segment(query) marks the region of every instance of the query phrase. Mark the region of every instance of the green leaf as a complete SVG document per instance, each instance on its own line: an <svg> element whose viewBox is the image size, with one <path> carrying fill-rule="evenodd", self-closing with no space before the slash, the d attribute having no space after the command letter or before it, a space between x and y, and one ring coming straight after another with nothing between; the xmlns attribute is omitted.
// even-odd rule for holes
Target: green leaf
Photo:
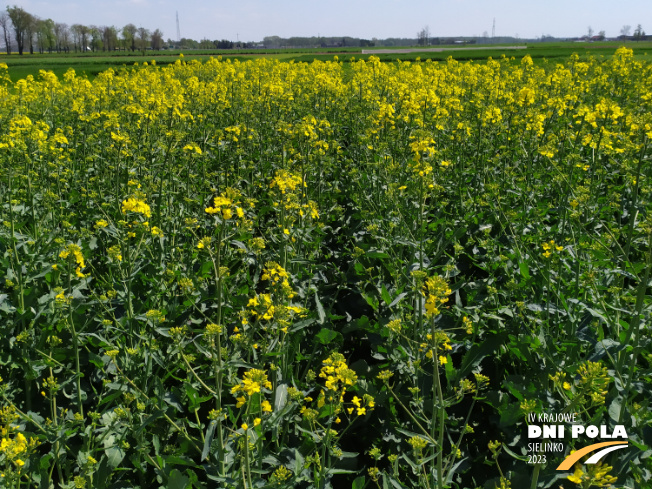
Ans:
<svg viewBox="0 0 652 489"><path fill-rule="evenodd" d="M388 305L392 302L391 295L390 297L389 293L386 288L385 285L382 285L381 292L381 296L385 303Z"/></svg>
<svg viewBox="0 0 652 489"><path fill-rule="evenodd" d="M48 454L39 459L39 468L44 470L49 468L50 460L52 459L52 455Z"/></svg>
<svg viewBox="0 0 652 489"><path fill-rule="evenodd" d="M455 377L456 372L450 357L450 355L446 357L448 361L447 362L444 366L445 372L445 374L447 381L451 382Z"/></svg>
<svg viewBox="0 0 652 489"><path fill-rule="evenodd" d="M610 418L617 423L620 422L620 414L621 410L622 396L618 396L613 399L610 405L608 411Z"/></svg>
<svg viewBox="0 0 652 489"><path fill-rule="evenodd" d="M188 407L190 411L195 411L199 407L200 401L199 395L197 390L190 384L186 384L185 387L186 394L190 402L190 404Z"/></svg>
<svg viewBox="0 0 652 489"><path fill-rule="evenodd" d="M216 426L217 421L211 421L208 426L206 430L205 438L201 458L202 462L206 460L209 454L211 444L213 439L214 433Z"/></svg>
<svg viewBox="0 0 652 489"><path fill-rule="evenodd" d="M323 345L327 345L341 334L328 328L322 328L316 336L317 340Z"/></svg>
<svg viewBox="0 0 652 489"><path fill-rule="evenodd" d="M371 306L374 311L378 311L378 306L379 306L378 302L375 298L370 295L366 294L362 294L367 303Z"/></svg>
<svg viewBox="0 0 652 489"><path fill-rule="evenodd" d="M447 471L448 473L447 477L445 481L446 484L450 484L453 482L453 478L457 473L458 475L458 467L459 467L468 460L466 457L458 461ZM444 487L453 487L452 485L448 485Z"/></svg>
<svg viewBox="0 0 652 489"><path fill-rule="evenodd" d="M389 305L390 308L394 306L400 302L404 297L408 295L408 293L406 292L402 292L404 293L399 294Z"/></svg>
<svg viewBox="0 0 652 489"><path fill-rule="evenodd" d="M503 444L502 447L505 451L507 453L514 458L518 460L526 462L529 458L527 456L519 455L514 452L510 449L508 448L506 444Z"/></svg>
<svg viewBox="0 0 652 489"><path fill-rule="evenodd" d="M179 398L176 394L169 392L168 392L163 396L163 400L168 404L176 408L179 412L183 412L184 411L183 406L180 402Z"/></svg>
<svg viewBox="0 0 652 489"><path fill-rule="evenodd" d="M403 485L398 481L394 478L390 476L385 474L383 478L383 489L389 489L387 485L387 484L388 479L394 489L406 489L406 486Z"/></svg>
<svg viewBox="0 0 652 489"><path fill-rule="evenodd" d="M288 388L287 384L279 384L275 392L274 401L274 411L278 411L284 407L287 402L288 392Z"/></svg>
<svg viewBox="0 0 652 489"><path fill-rule="evenodd" d="M352 489L363 489L365 486L365 478L364 476L360 476L355 479L352 484Z"/></svg>
<svg viewBox="0 0 652 489"><path fill-rule="evenodd" d="M477 367L484 358L494 352L497 348L503 344L504 340L503 335L495 335L488 338L480 344L473 345L464 356L456 377L455 381L458 382L467 376L471 372L473 368Z"/></svg>
<svg viewBox="0 0 652 489"><path fill-rule="evenodd" d="M330 474L352 474L357 472L356 470L338 469L337 469L332 468L327 471Z"/></svg>
<svg viewBox="0 0 652 489"><path fill-rule="evenodd" d="M609 321L599 312L591 308L587 307L586 310L594 316L602 320L605 324L609 324Z"/></svg>
<svg viewBox="0 0 652 489"><path fill-rule="evenodd" d="M247 251L247 247L246 246L243 242L236 240L232 240L231 243L232 244L237 247L245 251Z"/></svg>
<svg viewBox="0 0 652 489"><path fill-rule="evenodd" d="M104 450L107 457L108 466L114 469L121 463L125 456L125 452L121 448L117 447L112 447Z"/></svg>
<svg viewBox="0 0 652 489"><path fill-rule="evenodd" d="M161 417L165 414L165 410L161 410L159 409L152 413L138 428L134 433L134 434L138 434L139 433L146 427L157 419Z"/></svg>
<svg viewBox="0 0 652 489"><path fill-rule="evenodd" d="M168 485L168 489L187 489L190 485L190 479L186 476L181 473L178 469L173 469L169 477Z"/></svg>
<svg viewBox="0 0 652 489"><path fill-rule="evenodd" d="M523 278L527 280L531 278L528 265L524 262L520 262L519 265L520 272Z"/></svg>

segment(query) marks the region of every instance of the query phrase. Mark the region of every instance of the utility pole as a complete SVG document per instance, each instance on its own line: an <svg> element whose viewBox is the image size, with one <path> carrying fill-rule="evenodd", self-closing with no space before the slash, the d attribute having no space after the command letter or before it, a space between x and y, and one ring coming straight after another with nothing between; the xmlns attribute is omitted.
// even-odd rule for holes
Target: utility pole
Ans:
<svg viewBox="0 0 652 489"><path fill-rule="evenodd" d="M177 42L180 43L180 38L181 40L180 33L179 20L178 11L176 11L176 24L177 38Z"/></svg>
<svg viewBox="0 0 652 489"><path fill-rule="evenodd" d="M495 18L493 19L492 34L492 43L494 42L495 34Z"/></svg>

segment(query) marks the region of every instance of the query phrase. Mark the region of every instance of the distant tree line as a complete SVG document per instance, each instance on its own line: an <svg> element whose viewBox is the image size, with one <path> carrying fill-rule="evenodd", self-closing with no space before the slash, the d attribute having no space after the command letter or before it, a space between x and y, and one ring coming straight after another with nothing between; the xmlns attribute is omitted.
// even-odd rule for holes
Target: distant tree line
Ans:
<svg viewBox="0 0 652 489"><path fill-rule="evenodd" d="M251 42L234 42L226 39L216 40L203 39L199 41L187 38L182 38L178 41L174 41L171 39L167 39L167 45L176 49L203 49L207 50L214 49L251 49L260 47L257 43Z"/></svg>
<svg viewBox="0 0 652 489"><path fill-rule="evenodd" d="M631 25L625 25L621 28L619 39L626 40L631 40L636 41L647 40L648 37L643 29L641 24L638 24L632 36L631 34Z"/></svg>
<svg viewBox="0 0 652 489"><path fill-rule="evenodd" d="M277 36L268 36L263 39L261 47L270 49L287 48L324 48L347 47L370 47L379 45L383 45L377 38L368 39L364 39L346 36L342 37L334 36L293 37L285 38ZM413 40L406 45L415 44Z"/></svg>
<svg viewBox="0 0 652 489"><path fill-rule="evenodd" d="M461 43L468 44L476 43L476 39L471 37L449 37L445 38L435 37L430 37L430 33L427 27L418 32L416 38L390 38L380 39L376 38L368 39L349 37L296 37L284 38L277 36L268 36L264 38L261 47L274 49L283 48L328 48L351 47L406 47L418 45L424 46L457 44Z"/></svg>
<svg viewBox="0 0 652 489"><path fill-rule="evenodd" d="M5 12L0 13L0 25L7 54L11 54L13 46L21 56L26 50L32 55L36 50L40 53L64 52L111 51L119 50L144 51L148 49L160 50L164 47L163 34L160 29L151 31L143 27L138 27L130 23L120 29L114 26L105 26L74 24L70 26L64 23L55 22L51 19L42 19L26 11L22 7L15 6L8 6Z"/></svg>

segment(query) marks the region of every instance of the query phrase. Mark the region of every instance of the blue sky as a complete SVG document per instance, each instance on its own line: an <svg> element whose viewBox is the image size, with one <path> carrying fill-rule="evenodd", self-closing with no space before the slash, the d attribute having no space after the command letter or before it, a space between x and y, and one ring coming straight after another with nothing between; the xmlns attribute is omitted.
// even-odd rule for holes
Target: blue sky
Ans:
<svg viewBox="0 0 652 489"><path fill-rule="evenodd" d="M604 30L607 36L618 36L623 25L630 25L633 31L639 23L647 33L652 34L652 0L471 0L302 0L241 0L237 1L177 0L17 0L12 2L38 17L73 24L125 26L128 22L151 29L161 28L165 38L176 38L176 10L179 14L181 36L195 39L259 41L266 36L348 36L365 38L414 37L424 26L428 26L432 36L481 36L485 32L491 35L494 18L496 34L532 38L544 35L567 37L585 35L590 25L595 33Z"/></svg>

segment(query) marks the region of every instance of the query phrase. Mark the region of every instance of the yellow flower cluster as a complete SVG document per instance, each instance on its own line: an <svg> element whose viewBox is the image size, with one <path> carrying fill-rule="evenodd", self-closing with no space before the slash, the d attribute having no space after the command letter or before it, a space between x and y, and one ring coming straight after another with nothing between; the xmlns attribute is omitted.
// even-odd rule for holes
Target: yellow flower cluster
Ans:
<svg viewBox="0 0 652 489"><path fill-rule="evenodd" d="M582 464L575 464L574 473L566 478L571 482L582 485L580 487L608 487L617 482L618 478L608 474L614 468L599 461L597 464L589 465L585 465L586 471L582 468Z"/></svg>
<svg viewBox="0 0 652 489"><path fill-rule="evenodd" d="M133 197L127 199L122 202L122 213L125 214L128 212L132 212L143 215L148 218L152 217L151 216L151 211L150 207L144 200Z"/></svg>
<svg viewBox="0 0 652 489"><path fill-rule="evenodd" d="M560 252L564 250L563 246L560 246L556 244L554 240L550 240L549 242L544 242L542 245L543 251L542 256L546 258L550 258L552 256L553 252Z"/></svg>
<svg viewBox="0 0 652 489"><path fill-rule="evenodd" d="M549 376L556 388L561 389L568 396L575 401L581 404L601 406L600 405L604 404L608 389L609 384L612 380L607 368L598 362L587 361L581 364L578 368L577 373L580 377L571 383L566 380L567 376L566 372L558 372L554 375Z"/></svg>
<svg viewBox="0 0 652 489"><path fill-rule="evenodd" d="M272 282L272 285L277 285L279 281L286 282L289 276L285 269L275 262L268 262L265 264L265 268L261 277L261 280L265 281L268 280Z"/></svg>
<svg viewBox="0 0 652 489"><path fill-rule="evenodd" d="M354 406L347 408L348 414L352 414L355 409L357 415L360 416L367 414L367 408L372 409L375 407L375 402L373 397L368 394L364 394L362 398L355 396L352 398L351 402Z"/></svg>
<svg viewBox="0 0 652 489"><path fill-rule="evenodd" d="M205 212L211 215L220 215L225 220L229 220L233 218L234 214L242 220L245 216L243 208L238 205L240 195L238 191L229 187L224 193L214 197L212 206L205 208Z"/></svg>
<svg viewBox="0 0 652 489"><path fill-rule="evenodd" d="M448 297L452 292L448 284L444 278L439 276L427 278L423 287L422 292L426 298L425 307L427 316L435 316L440 313L439 306L447 302L448 301Z"/></svg>
<svg viewBox="0 0 652 489"><path fill-rule="evenodd" d="M4 406L0 412L0 423L2 424L0 444L0 457L11 463L16 469L20 470L25 464L25 460L28 458L38 445L38 441L32 437L29 441L21 432L17 431L18 427L15 423L18 418L15 409L11 406Z"/></svg>
<svg viewBox="0 0 652 489"><path fill-rule="evenodd" d="M335 352L330 357L323 361L323 365L320 372L319 377L326 379L325 385L326 389L336 391L340 389L344 389L357 383L357 376L354 371L348 368L344 357L342 354Z"/></svg>
<svg viewBox="0 0 652 489"><path fill-rule="evenodd" d="M437 352L439 355L438 360L441 365L446 364L448 360L445 354L452 349L450 336L448 336L446 332L440 330L435 332L435 336L429 333L426 336L428 343L420 343L420 350L427 350L425 358L432 359L434 355L434 348L436 345Z"/></svg>
<svg viewBox="0 0 652 489"><path fill-rule="evenodd" d="M415 453L420 454L423 449L428 445L428 441L424 438L419 436L412 436L408 441L408 442L412 447Z"/></svg>
<svg viewBox="0 0 652 489"><path fill-rule="evenodd" d="M25 463L21 457L27 452L28 444L27 440L22 433L17 433L14 438L7 437L3 437L0 442L0 453L3 453L6 458L17 466L22 467Z"/></svg>
<svg viewBox="0 0 652 489"><path fill-rule="evenodd" d="M250 396L261 391L262 388L272 389L272 384L268 379L265 371L257 369L251 369L244 374L244 378L242 382L232 388L231 392L234 393L241 391L245 392Z"/></svg>
<svg viewBox="0 0 652 489"><path fill-rule="evenodd" d="M604 404L608 389L609 384L612 379L608 372L607 367L598 362L588 361L580 365L577 372L580 377L577 383L577 387L581 393L587 396L596 404Z"/></svg>
<svg viewBox="0 0 652 489"><path fill-rule="evenodd" d="M260 294L255 297L250 299L247 305L249 314L255 319L270 320L274 319L275 307L270 294Z"/></svg>
<svg viewBox="0 0 652 489"><path fill-rule="evenodd" d="M286 270L277 263L275 262L267 262L261 276L261 280L266 281L270 281L270 285L277 288L279 293L281 295L290 299L296 295L289 282L289 276Z"/></svg>
<svg viewBox="0 0 652 489"><path fill-rule="evenodd" d="M278 189L282 194L286 194L287 191L294 192L298 188L308 186L303 181L302 177L291 173L285 170L279 170L276 174L269 186L272 189Z"/></svg>
<svg viewBox="0 0 652 489"><path fill-rule="evenodd" d="M84 268L85 264L83 254L81 253L81 249L78 245L74 244L70 244L59 254L59 258L66 259L70 256L73 256L75 261L80 267Z"/></svg>
<svg viewBox="0 0 652 489"><path fill-rule="evenodd" d="M202 151L198 144L191 142L184 146L183 149L184 152L188 152L190 154L198 155L202 155Z"/></svg>
<svg viewBox="0 0 652 489"><path fill-rule="evenodd" d="M69 244L59 255L60 258L65 259L72 257L77 266L75 272L77 277L84 278L88 275L83 274L81 270L86 267L84 258L81 249L78 245L74 244Z"/></svg>
<svg viewBox="0 0 652 489"><path fill-rule="evenodd" d="M319 214L317 205L314 201L305 199L305 188L307 185L303 178L286 170L278 170L268 187L276 193L278 200L273 203L275 207L283 209L285 212L282 220L281 227L285 235L291 235L290 229L295 222L308 216L314 220L319 218Z"/></svg>

